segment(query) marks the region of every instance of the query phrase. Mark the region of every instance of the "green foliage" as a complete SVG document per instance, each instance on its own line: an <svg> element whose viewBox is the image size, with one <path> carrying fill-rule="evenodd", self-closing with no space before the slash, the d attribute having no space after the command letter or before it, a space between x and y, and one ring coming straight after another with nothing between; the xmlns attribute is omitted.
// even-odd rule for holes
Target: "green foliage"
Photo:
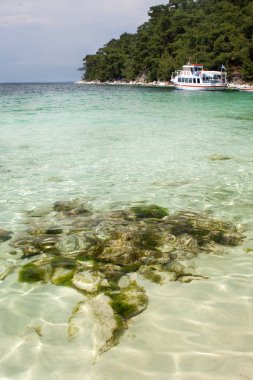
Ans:
<svg viewBox="0 0 253 380"><path fill-rule="evenodd" d="M248 80L253 80L253 0L170 0L169 4L150 7L148 14L150 19L138 28L136 34L122 34L118 40L114 39L110 41L95 54L86 56L83 61L84 79L89 80L98 80L102 81L123 80L129 81L134 80L139 76L144 76L148 81L159 80L170 80L171 72L183 65L191 57L192 62L200 62L210 69L219 69L223 63L229 70L229 74L236 69Z"/></svg>

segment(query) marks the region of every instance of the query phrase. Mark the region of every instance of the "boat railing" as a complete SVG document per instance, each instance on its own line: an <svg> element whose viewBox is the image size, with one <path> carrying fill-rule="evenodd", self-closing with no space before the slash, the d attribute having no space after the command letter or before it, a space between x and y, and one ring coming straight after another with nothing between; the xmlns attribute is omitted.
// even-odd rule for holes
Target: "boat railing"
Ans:
<svg viewBox="0 0 253 380"><path fill-rule="evenodd" d="M193 72L189 70L178 70L172 73L172 77L171 78L173 79L177 76L199 76L203 73L200 71L193 71Z"/></svg>

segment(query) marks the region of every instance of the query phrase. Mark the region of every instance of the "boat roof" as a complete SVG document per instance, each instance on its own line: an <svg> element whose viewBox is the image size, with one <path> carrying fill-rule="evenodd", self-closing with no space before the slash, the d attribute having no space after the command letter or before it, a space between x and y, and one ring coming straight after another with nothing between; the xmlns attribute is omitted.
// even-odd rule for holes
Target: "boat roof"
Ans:
<svg viewBox="0 0 253 380"><path fill-rule="evenodd" d="M187 68L199 67L203 68L203 65L201 64L189 64L185 65L182 67Z"/></svg>
<svg viewBox="0 0 253 380"><path fill-rule="evenodd" d="M204 73L207 74L219 74L222 72L220 71L216 71L212 70L214 71L204 70Z"/></svg>

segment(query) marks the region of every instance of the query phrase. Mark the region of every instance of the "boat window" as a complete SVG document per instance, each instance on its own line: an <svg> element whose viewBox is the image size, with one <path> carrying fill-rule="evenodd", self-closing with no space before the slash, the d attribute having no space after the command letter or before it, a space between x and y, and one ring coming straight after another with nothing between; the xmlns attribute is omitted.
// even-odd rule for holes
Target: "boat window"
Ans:
<svg viewBox="0 0 253 380"><path fill-rule="evenodd" d="M196 83L196 78L193 78L193 83Z"/></svg>
<svg viewBox="0 0 253 380"><path fill-rule="evenodd" d="M189 78L189 83L192 83L192 78Z"/></svg>
<svg viewBox="0 0 253 380"><path fill-rule="evenodd" d="M179 77L178 80L178 82L181 82L182 80L183 79Z"/></svg>
<svg viewBox="0 0 253 380"><path fill-rule="evenodd" d="M188 83L188 78L185 78L185 82Z"/></svg>
<svg viewBox="0 0 253 380"><path fill-rule="evenodd" d="M184 82L184 78L182 78L182 82Z"/></svg>
<svg viewBox="0 0 253 380"><path fill-rule="evenodd" d="M200 83L200 78L197 78L197 83Z"/></svg>

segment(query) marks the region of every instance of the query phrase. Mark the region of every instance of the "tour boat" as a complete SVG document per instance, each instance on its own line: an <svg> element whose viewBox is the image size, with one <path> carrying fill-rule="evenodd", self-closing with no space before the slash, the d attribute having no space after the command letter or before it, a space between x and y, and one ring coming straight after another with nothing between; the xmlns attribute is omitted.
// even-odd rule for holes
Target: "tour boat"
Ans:
<svg viewBox="0 0 253 380"><path fill-rule="evenodd" d="M171 77L171 81L176 89L185 90L207 90L211 91L224 90L227 88L228 84L227 85L226 70L223 64L220 71L208 71L203 69L203 65L199 64L193 64L189 63L183 66L182 70L179 70L173 73Z"/></svg>

